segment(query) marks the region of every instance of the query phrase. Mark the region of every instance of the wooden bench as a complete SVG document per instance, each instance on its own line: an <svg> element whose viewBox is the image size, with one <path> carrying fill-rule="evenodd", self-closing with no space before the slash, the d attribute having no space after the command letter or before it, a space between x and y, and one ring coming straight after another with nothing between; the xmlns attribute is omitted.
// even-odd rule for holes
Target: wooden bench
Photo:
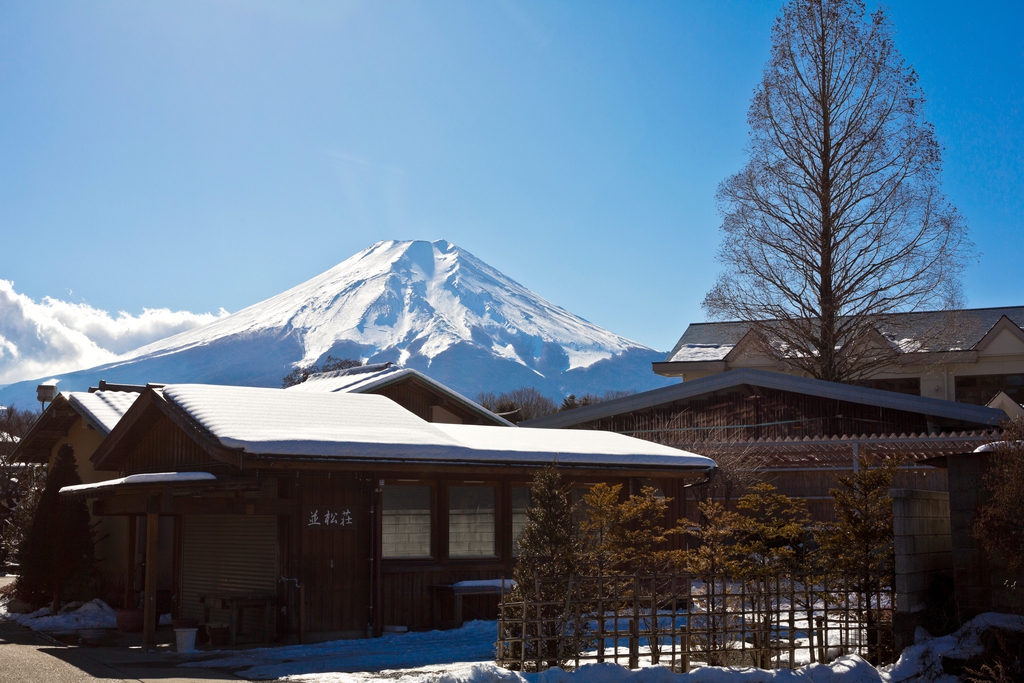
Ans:
<svg viewBox="0 0 1024 683"><path fill-rule="evenodd" d="M454 613L454 628L459 628L463 623L462 615L463 603L463 597L467 595L495 595L502 596L514 587L514 581L510 579L496 579L492 580L486 580L464 581L446 585L432 585L434 608L434 626L438 626L440 620L442 596L452 595Z"/></svg>
<svg viewBox="0 0 1024 683"><path fill-rule="evenodd" d="M275 634L275 626L276 616L274 610L276 599L276 595L248 595L234 594L215 596L199 596L199 602L205 605L205 621L209 624L210 614L210 609L216 607L229 611L228 632L228 639L229 645L236 645L242 621L242 612L246 609L261 609L263 614L263 642L273 641Z"/></svg>

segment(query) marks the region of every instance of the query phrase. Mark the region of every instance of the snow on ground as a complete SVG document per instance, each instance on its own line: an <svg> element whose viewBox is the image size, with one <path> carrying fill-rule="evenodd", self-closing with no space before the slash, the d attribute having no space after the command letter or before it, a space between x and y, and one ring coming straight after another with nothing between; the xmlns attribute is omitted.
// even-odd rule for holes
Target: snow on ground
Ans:
<svg viewBox="0 0 1024 683"><path fill-rule="evenodd" d="M360 673L353 674L339 673L285 677L286 681L313 683L375 683L386 679L398 683L776 683L878 683L882 681L877 671L861 658L851 655L840 659L827 666L818 664L798 670L767 671L753 668L723 668L709 667L699 668L687 674L677 674L662 666L632 670L610 663L585 665L570 673L557 668L536 674L521 674L503 669L492 663L462 663L444 666L432 666L403 671L382 671L376 674Z"/></svg>
<svg viewBox="0 0 1024 683"><path fill-rule="evenodd" d="M42 608L34 612L26 614L5 613L3 617L35 631L71 631L79 629L89 629L116 628L116 611L101 600L96 599L66 612L62 611L56 615L51 615L49 607Z"/></svg>
<svg viewBox="0 0 1024 683"><path fill-rule="evenodd" d="M967 622L956 632L950 635L932 638L922 628L917 631L914 645L904 650L895 664L882 668L884 680L894 683L911 680L915 683L958 683L959 678L943 674L941 658L944 655L960 659L967 659L972 656L981 654L983 650L980 640L980 635L986 628L997 627L1017 631L1024 631L1024 616L989 613L984 613Z"/></svg>
<svg viewBox="0 0 1024 683"><path fill-rule="evenodd" d="M343 672L360 672L462 662L493 661L497 629L495 621L471 621L458 630L421 632L387 635L377 639L340 640L318 644L259 649L227 653L222 658L185 663L181 666L240 668L250 667L237 675L253 679L271 679L308 673Z"/></svg>
<svg viewBox="0 0 1024 683"><path fill-rule="evenodd" d="M117 629L116 611L100 599L95 599L76 607L68 608L55 615L51 615L49 606L28 614L8 613L5 607L0 613L0 618L15 622L34 631L57 632L75 631L82 629ZM160 625L169 625L171 621L170 614L165 614L160 617Z"/></svg>
<svg viewBox="0 0 1024 683"><path fill-rule="evenodd" d="M535 674L512 672L493 664L496 622L472 621L457 630L386 635L380 639L337 641L319 644L215 653L196 653L194 660L180 666L244 669L236 674L249 679L278 679L299 683L379 683L383 681L398 683L904 683L957 683L957 678L943 675L940 655L967 657L981 652L979 637L983 630L992 626L1024 631L1024 616L983 614L967 623L956 634L933 638L920 629L916 644L903 652L898 662L877 670L858 655L841 656L827 665L813 664L794 670L769 671L752 668L701 667L680 675L663 666L650 666L632 671L615 663L587 664L570 673L558 668Z"/></svg>
<svg viewBox="0 0 1024 683"><path fill-rule="evenodd" d="M221 654L219 658L208 659L209 653L200 653L196 660L181 665L189 667L219 667L242 670L237 675L256 680L275 679L312 683L368 683L386 680L413 683L676 683L884 683L884 678L864 660L854 655L843 657L828 665L814 665L798 670L767 671L751 668L699 668L689 674L676 674L662 666L648 667L633 671L612 663L584 665L574 672L553 669L539 674L521 674L504 669L493 664L496 623L492 621L472 621L457 630L386 635L375 640L348 640L309 645L259 649Z"/></svg>

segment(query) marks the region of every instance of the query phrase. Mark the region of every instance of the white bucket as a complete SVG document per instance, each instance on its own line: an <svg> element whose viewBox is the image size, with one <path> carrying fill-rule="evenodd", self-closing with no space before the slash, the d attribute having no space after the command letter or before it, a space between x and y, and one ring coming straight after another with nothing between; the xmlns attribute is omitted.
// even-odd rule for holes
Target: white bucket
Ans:
<svg viewBox="0 0 1024 683"><path fill-rule="evenodd" d="M174 630L176 638L176 652L189 652L194 651L197 628L178 628Z"/></svg>

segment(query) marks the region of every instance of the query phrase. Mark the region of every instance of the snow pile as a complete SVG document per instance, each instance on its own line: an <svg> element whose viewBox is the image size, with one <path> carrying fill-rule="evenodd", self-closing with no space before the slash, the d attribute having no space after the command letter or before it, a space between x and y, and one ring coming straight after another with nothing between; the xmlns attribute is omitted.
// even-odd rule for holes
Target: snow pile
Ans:
<svg viewBox="0 0 1024 683"><path fill-rule="evenodd" d="M513 579L501 578L497 579L467 580L457 582L451 585L454 588L474 588L491 587L496 589L509 590L515 587L516 583Z"/></svg>
<svg viewBox="0 0 1024 683"><path fill-rule="evenodd" d="M851 654L827 665L816 664L799 670L768 671L752 668L725 668L709 667L699 668L687 674L678 674L660 666L631 671L621 666L610 663L584 665L572 673L556 668L537 674L521 674L503 669L491 663L463 663L445 666L430 666L404 671L381 671L377 673L339 673L289 676L283 680L313 683L368 683L386 680L398 683L776 683L879 683L883 681L878 672L861 658Z"/></svg>
<svg viewBox="0 0 1024 683"><path fill-rule="evenodd" d="M49 606L27 614L19 614L6 611L6 605L0 608L0 618L15 622L34 631L55 632L67 632L85 629L117 629L116 617L117 611L98 598L85 603L71 603L63 608L57 615L51 615ZM172 624L171 614L162 614L159 619L159 626L168 626Z"/></svg>
<svg viewBox="0 0 1024 683"><path fill-rule="evenodd" d="M100 599L95 599L76 608L51 615L49 606L28 614L20 614L8 613L3 616L9 620L36 631L73 631L81 629L90 629L117 628L116 611Z"/></svg>
<svg viewBox="0 0 1024 683"><path fill-rule="evenodd" d="M918 629L914 645L904 650L895 664L882 669L884 680L897 683L913 679L916 683L958 683L957 677L944 674L941 658L944 656L957 659L968 659L983 652L980 636L988 628L993 627L1024 632L1024 616L989 613L984 613L967 622L956 632L950 635L933 638L922 629Z"/></svg>

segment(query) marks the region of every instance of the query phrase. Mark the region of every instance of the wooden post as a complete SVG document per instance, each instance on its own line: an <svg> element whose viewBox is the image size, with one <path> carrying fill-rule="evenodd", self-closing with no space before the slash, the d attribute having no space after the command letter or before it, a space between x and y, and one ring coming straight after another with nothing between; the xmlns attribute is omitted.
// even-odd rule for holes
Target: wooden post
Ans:
<svg viewBox="0 0 1024 683"><path fill-rule="evenodd" d="M377 638L381 637L383 624L382 605L383 600L382 579L382 545L383 523L383 479L380 479L375 492L373 509L373 627L373 636Z"/></svg>
<svg viewBox="0 0 1024 683"><path fill-rule="evenodd" d="M143 644L144 648L156 647L156 624L158 617L156 613L156 589L158 557L159 514L155 512L148 512L147 517L146 557L144 593L144 617Z"/></svg>
<svg viewBox="0 0 1024 683"><path fill-rule="evenodd" d="M827 663L827 653L828 645L826 640L825 621L825 617L816 617L818 646L819 651L818 655L819 657L818 661L823 664ZM827 617L827 609L825 613Z"/></svg>
<svg viewBox="0 0 1024 683"><path fill-rule="evenodd" d="M634 575L633 580L633 617L630 623L630 669L640 669L640 578Z"/></svg>
<svg viewBox="0 0 1024 683"><path fill-rule="evenodd" d="M605 625L604 602L604 594L603 592L604 578L603 574L597 577L598 588L597 609L597 627L598 631L597 650L597 661L602 664L605 660L605 653L604 655L605 644L604 625Z"/></svg>
<svg viewBox="0 0 1024 683"><path fill-rule="evenodd" d="M305 584L300 582L299 587L299 601L300 605L299 610L299 617L300 621L299 630L299 644L305 644L306 617Z"/></svg>
<svg viewBox="0 0 1024 683"><path fill-rule="evenodd" d="M127 545L126 568L124 594L124 601L123 605L124 609L133 609L138 605L135 601L136 544L137 538L137 518L134 514L127 517Z"/></svg>

